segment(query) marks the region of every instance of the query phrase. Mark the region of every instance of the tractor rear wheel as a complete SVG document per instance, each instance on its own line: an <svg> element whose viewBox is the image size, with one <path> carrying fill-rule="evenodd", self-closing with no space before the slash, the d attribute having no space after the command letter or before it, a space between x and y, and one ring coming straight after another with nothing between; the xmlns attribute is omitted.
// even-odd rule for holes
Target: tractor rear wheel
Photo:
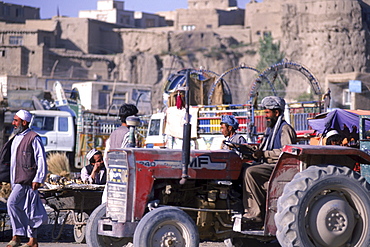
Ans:
<svg viewBox="0 0 370 247"><path fill-rule="evenodd" d="M329 165L327 166L312 166L296 175L284 188L283 194L278 200L278 210L275 216L275 221L277 228L276 236L280 244L284 247L303 246L308 247L321 246L326 247L335 246L339 247L350 246L360 247L361 246L370 246L370 186L366 181L364 177L348 168Z"/></svg>
<svg viewBox="0 0 370 247"><path fill-rule="evenodd" d="M186 247L199 246L199 235L196 226L190 216L183 211L175 207L165 206L153 210L146 214L140 221L134 233L134 246L147 247Z"/></svg>

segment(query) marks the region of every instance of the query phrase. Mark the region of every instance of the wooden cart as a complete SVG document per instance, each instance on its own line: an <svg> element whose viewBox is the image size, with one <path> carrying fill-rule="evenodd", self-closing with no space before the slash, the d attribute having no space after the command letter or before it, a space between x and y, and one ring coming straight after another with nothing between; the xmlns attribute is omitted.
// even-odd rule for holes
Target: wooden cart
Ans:
<svg viewBox="0 0 370 247"><path fill-rule="evenodd" d="M47 205L54 209L55 215L53 226L52 237L54 241L59 239L68 218L71 220L74 226L74 238L76 242L80 243L85 241L85 229L88 218L92 211L101 204L102 193L104 189L104 185L77 185L73 186L66 186L62 188L50 189L40 189L41 194L42 193ZM58 225L60 225L59 231L58 229ZM60 214L62 211L64 214Z"/></svg>

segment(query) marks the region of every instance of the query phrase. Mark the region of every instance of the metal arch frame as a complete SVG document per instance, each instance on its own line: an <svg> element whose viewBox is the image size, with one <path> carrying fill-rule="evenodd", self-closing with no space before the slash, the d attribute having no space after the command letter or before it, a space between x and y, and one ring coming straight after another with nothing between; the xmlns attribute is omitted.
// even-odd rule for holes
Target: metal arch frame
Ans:
<svg viewBox="0 0 370 247"><path fill-rule="evenodd" d="M318 81L314 76L307 68L300 64L293 62L283 62L285 61L278 63L271 66L263 71L258 79L257 79L255 85L257 82L257 80L259 80L261 84L261 77L263 77L267 78L267 75L273 72L275 72L282 69L292 69L297 71L304 75L309 81L310 84L316 95L322 95L321 89L320 85ZM256 93L251 91L251 95Z"/></svg>
<svg viewBox="0 0 370 247"><path fill-rule="evenodd" d="M273 84L268 78L264 73L260 73L258 77L255 81L253 85L252 83L251 90L249 95L250 97L249 102L252 103L262 83L262 79L260 78L264 78L267 81L270 86L272 92L274 96L277 96L277 92L274 85Z"/></svg>
<svg viewBox="0 0 370 247"><path fill-rule="evenodd" d="M261 74L261 72L255 68L253 67L241 65L241 66L234 67L227 70L219 76L219 77L213 84L209 92L208 97L208 104L210 105L212 104L211 99L215 88L217 84L221 81L224 76L234 71L242 69L249 69L254 71L258 73L259 74ZM229 86L225 80L222 81L226 83L225 84L229 93L231 93ZM267 81L269 80L266 77ZM254 83L253 85L255 85Z"/></svg>
<svg viewBox="0 0 370 247"><path fill-rule="evenodd" d="M261 83L260 77L264 77L263 76L260 71L253 67L243 65L239 65L241 66L234 67L227 70L219 76L219 78L215 81L210 90L208 97L208 104L210 105L212 104L211 100L214 90L216 86L221 80L224 82L227 87L227 89L230 93L230 89L229 86L225 80L221 79L226 75L234 71L236 71L242 69L248 69L256 72L260 75L259 76L254 84L252 84L252 92L256 87L254 86L262 84ZM255 92L254 94L250 94L250 98L248 103L251 104L250 110L250 114L251 118L249 124L249 129L248 138L251 142L255 142L256 140L256 129L254 125L255 122L254 115L253 99L255 96ZM272 89L274 89L273 84L269 81L267 77L265 79L267 80L270 85ZM260 87L258 86L257 90Z"/></svg>

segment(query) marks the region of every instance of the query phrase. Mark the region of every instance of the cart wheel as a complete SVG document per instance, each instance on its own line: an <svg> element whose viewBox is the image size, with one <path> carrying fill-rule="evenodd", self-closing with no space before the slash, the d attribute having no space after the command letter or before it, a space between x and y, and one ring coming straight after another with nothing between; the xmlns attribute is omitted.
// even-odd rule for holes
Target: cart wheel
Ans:
<svg viewBox="0 0 370 247"><path fill-rule="evenodd" d="M101 218L105 216L106 212L106 204L104 203L99 206L93 211L88 220L86 227L86 242L89 247L104 247L108 246L115 247L127 247L132 246L132 238L117 238L105 236L98 235L98 222Z"/></svg>
<svg viewBox="0 0 370 247"><path fill-rule="evenodd" d="M85 223L81 225L79 224L78 224L74 226L74 238L77 243L84 243L85 241L85 235L86 223L89 217L87 213L83 212L84 213L76 213L77 224L78 223Z"/></svg>

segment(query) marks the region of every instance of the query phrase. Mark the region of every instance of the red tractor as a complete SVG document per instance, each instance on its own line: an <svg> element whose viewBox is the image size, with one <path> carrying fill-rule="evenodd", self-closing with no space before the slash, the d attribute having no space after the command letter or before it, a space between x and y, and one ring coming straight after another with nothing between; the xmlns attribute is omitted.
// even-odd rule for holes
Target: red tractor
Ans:
<svg viewBox="0 0 370 247"><path fill-rule="evenodd" d="M108 166L107 203L100 206L91 214L86 227L86 242L91 247L120 246L153 247L194 247L204 240L218 241L223 240L227 246L251 246L258 241L268 242L277 240L281 246L313 247L318 246L325 247L370 246L370 185L361 174L353 169L360 164L370 164L370 156L366 150L339 146L290 145L285 147L266 187L267 192L265 218L262 224L251 225L242 223L243 206L242 201L241 176L244 163L250 161L251 150L247 146L231 144L247 159L243 159L234 151L221 150L213 151L190 150L190 141L189 106L185 117L183 145L182 150L157 149L121 149L111 150L108 154ZM188 90L185 95L187 107L189 105ZM188 72L186 82L190 81Z"/></svg>
<svg viewBox="0 0 370 247"><path fill-rule="evenodd" d="M370 164L370 155L358 149L336 146L289 145L285 147L266 187L267 192L265 221L262 225L244 225L241 219L242 212L241 183L239 179L244 161L233 151L191 151L189 165L184 167L181 162L182 150L150 149L128 149L112 150L108 155L109 162L108 195L107 203L100 206L91 214L86 230L87 244L92 247L103 246L133 246L137 247L158 246L198 246L200 241L207 240L218 241L223 240L227 246L251 246L257 239L266 243L277 239L281 246L298 246L303 247L326 246L370 246L370 185L362 175L353 170L356 164ZM184 169L187 178L185 183L180 183L180 179L184 178Z"/></svg>

